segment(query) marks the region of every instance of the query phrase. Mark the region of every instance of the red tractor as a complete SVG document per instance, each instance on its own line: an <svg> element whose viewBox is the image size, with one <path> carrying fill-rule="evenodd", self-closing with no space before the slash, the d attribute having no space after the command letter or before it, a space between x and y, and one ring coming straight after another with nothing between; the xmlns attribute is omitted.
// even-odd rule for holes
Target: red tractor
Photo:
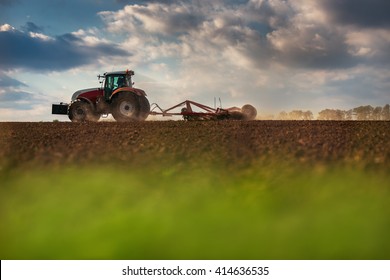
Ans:
<svg viewBox="0 0 390 280"><path fill-rule="evenodd" d="M135 71L124 71L110 72L102 75L98 75L98 79L103 79L101 88L92 88L76 91L72 96L71 103L52 104L52 114L58 114L67 115L72 122L97 121L103 116L112 115L116 121L124 122L131 121L144 121L149 115L174 116L181 116L186 120L223 120L227 119L244 120L254 120L257 114L256 110L252 105L246 104L242 108L234 107L225 109L221 108L214 108L192 101L187 100L165 110L153 102L151 106L143 90L133 87L132 77ZM196 107L198 111L193 111Z"/></svg>
<svg viewBox="0 0 390 280"><path fill-rule="evenodd" d="M118 121L132 121L136 120L143 121L148 117L150 110L150 105L143 90L133 87L132 78L134 71L126 71L109 72L98 76L99 79L103 79L102 87L98 88L92 88L76 91L72 96L70 105L66 103L52 104L52 114L66 114L72 122L98 121L101 116L111 114Z"/></svg>

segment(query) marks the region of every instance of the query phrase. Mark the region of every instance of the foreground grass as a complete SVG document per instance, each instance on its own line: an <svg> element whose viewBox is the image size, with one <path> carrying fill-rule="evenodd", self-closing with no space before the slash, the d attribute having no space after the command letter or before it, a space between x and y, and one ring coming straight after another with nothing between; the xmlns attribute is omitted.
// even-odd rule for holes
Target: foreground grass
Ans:
<svg viewBox="0 0 390 280"><path fill-rule="evenodd" d="M164 168L134 169L111 167L70 167L63 169L28 170L21 175L1 172L0 203L0 259L390 259L390 207L389 190L390 173L356 170L347 167L335 168L320 166L303 168L279 165L254 165L248 168L232 171L209 166L205 168L192 168L172 165Z"/></svg>

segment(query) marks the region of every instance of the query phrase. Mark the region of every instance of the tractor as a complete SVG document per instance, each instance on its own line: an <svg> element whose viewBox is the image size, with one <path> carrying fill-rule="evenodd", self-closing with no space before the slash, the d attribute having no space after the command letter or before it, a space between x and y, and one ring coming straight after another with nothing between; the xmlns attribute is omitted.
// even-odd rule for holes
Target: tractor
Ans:
<svg viewBox="0 0 390 280"><path fill-rule="evenodd" d="M68 115L69 119L73 122L97 121L103 116L107 116L111 114L115 120L120 122L139 121L144 121L149 115L172 116L182 116L184 120L225 120L229 119L238 120L254 120L257 114L256 109L251 105L247 104L240 108L236 107L226 108L213 108L193 101L187 100L164 110L157 103L150 104L144 90L133 87L132 77L135 71L129 70L125 71L109 72L102 75L98 75L98 80L103 79L101 88L92 88L76 91L72 96L70 103L52 104L52 114Z"/></svg>
<svg viewBox="0 0 390 280"><path fill-rule="evenodd" d="M133 87L132 76L134 75L134 71L125 70L127 71L121 71L106 73L102 75L98 75L98 80L103 79L101 88L91 88L76 91L72 96L70 104L65 103L55 104L52 105L52 114L62 114L67 115L72 122L97 121L103 116L112 115L116 121L124 122L129 121L143 121L148 117L150 110L150 105L145 93L143 90Z"/></svg>

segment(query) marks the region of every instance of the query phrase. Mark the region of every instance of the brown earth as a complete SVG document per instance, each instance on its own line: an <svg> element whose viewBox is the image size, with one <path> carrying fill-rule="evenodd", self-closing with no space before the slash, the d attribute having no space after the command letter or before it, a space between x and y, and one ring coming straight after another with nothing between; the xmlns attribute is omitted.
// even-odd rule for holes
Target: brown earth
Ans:
<svg viewBox="0 0 390 280"><path fill-rule="evenodd" d="M177 163L186 166L215 164L232 168L243 167L256 163L277 162L285 162L311 165L336 163L346 165L355 165L368 168L390 169L390 122L380 121L256 121L219 121L192 122L180 121L145 121L147 122L127 123L103 122L82 124L66 122L40 123L0 123L0 169L5 170L19 168L62 166L66 164L105 164L109 163L122 165L146 167L153 165L163 166L167 164Z"/></svg>

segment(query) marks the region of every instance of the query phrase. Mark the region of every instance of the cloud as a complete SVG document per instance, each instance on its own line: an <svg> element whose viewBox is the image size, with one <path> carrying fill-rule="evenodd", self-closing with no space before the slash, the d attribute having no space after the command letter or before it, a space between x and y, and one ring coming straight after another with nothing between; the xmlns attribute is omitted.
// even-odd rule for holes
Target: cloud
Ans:
<svg viewBox="0 0 390 280"><path fill-rule="evenodd" d="M132 49L133 56L129 58L128 63L147 72L170 85L176 99L193 97L201 101L211 100L215 96L234 102L241 101L253 102L269 108L282 108L287 104L296 108L300 106L309 109L322 107L327 96L331 96L334 103L350 102L351 96L361 98L365 94L380 99L384 98L384 86L378 90L370 89L370 81L378 81L373 77L388 67L389 59L388 52L390 44L390 32L380 27L361 28L356 24L341 24L334 9L336 1L331 1L334 5L324 5L325 1L297 0L293 1L273 0L223 1L136 1L117 11L106 11L99 13L109 32L124 37L122 44L126 49ZM354 74L342 82L334 82L335 77L350 72ZM170 106L169 97L163 100ZM151 92L159 90L154 87L150 87ZM188 14L193 15L186 20ZM364 69L361 73L356 69Z"/></svg>
<svg viewBox="0 0 390 280"><path fill-rule="evenodd" d="M361 60L363 64L370 65L375 65L381 67L388 68L390 61L389 50L390 52L390 30L384 29L378 29L367 31L368 30L355 29L357 30L352 30L345 35L345 41L348 47L348 52L354 57Z"/></svg>
<svg viewBox="0 0 390 280"><path fill-rule="evenodd" d="M35 23L31 22L27 22L22 28L22 30L26 32L41 33L45 30L43 29L45 28L37 26Z"/></svg>
<svg viewBox="0 0 390 280"><path fill-rule="evenodd" d="M288 26L283 28L278 29L267 34L267 41L271 44L277 62L295 67L327 69L344 68L348 68L356 65L361 62L357 57L353 57L348 51L348 46L345 42L345 34L338 30L334 30L331 26L319 24L318 25L297 22L293 27Z"/></svg>
<svg viewBox="0 0 390 280"><path fill-rule="evenodd" d="M163 3L168 4L180 2L182 0L116 0L116 2L123 4L140 4L157 3Z"/></svg>
<svg viewBox="0 0 390 280"><path fill-rule="evenodd" d="M4 25L0 25L0 32L15 31L15 28L8 24L2 24Z"/></svg>
<svg viewBox="0 0 390 280"><path fill-rule="evenodd" d="M287 1L273 0L275 1L254 0L250 0L244 7L245 14L245 18L249 19L253 23L259 23L268 25L272 29L276 29L282 26L286 26L289 22L289 18L293 16L294 12L292 5Z"/></svg>
<svg viewBox="0 0 390 280"><path fill-rule="evenodd" d="M5 74L0 72L0 88L5 87L11 87L15 88L22 87L26 87L27 85L22 82L19 81L10 77Z"/></svg>
<svg viewBox="0 0 390 280"><path fill-rule="evenodd" d="M349 45L346 39L348 30L335 27L331 22L327 21L326 13L321 6L310 1L301 0L297 2L257 0L251 0L246 3L239 5L230 1L223 1L226 5L222 7L211 3L204 3L200 6L197 1L160 3L155 1L144 1L145 5L128 5L116 12L108 11L98 13L106 23L109 31L115 33L128 34L129 38L125 43L136 53L139 48L142 60L166 56L175 57L183 62L189 54L194 58L198 55L213 55L217 60L220 56L238 66L249 66L261 70L273 63L294 67L326 69L349 68L365 61L350 49L359 47Z"/></svg>
<svg viewBox="0 0 390 280"><path fill-rule="evenodd" d="M2 105L0 106L6 105L6 107L11 107L11 105L6 103L9 102L26 101L30 101L34 99L34 95L31 93L30 93L23 91L2 92L0 90L0 100Z"/></svg>
<svg viewBox="0 0 390 280"><path fill-rule="evenodd" d="M39 114L43 114L43 116L49 112L49 104L56 98L51 98L49 95L43 94L41 90L36 88L34 85L27 85L26 83L22 82L15 78L18 74L18 71L4 72L0 71L0 120L16 121L21 120L26 120L30 121L37 117ZM42 109L46 108L46 110Z"/></svg>
<svg viewBox="0 0 390 280"><path fill-rule="evenodd" d="M140 5L129 5L119 12L112 12L108 11L100 12L99 14L106 22L110 22L110 31L123 33L132 32L140 33L145 32L153 34L166 35L176 35L179 33L186 33L190 30L198 27L203 20L202 14L191 6L189 5L179 4L171 5L155 3L150 3L146 6Z"/></svg>
<svg viewBox="0 0 390 280"><path fill-rule="evenodd" d="M0 109L30 110L35 106L43 101L47 101L45 97L39 94L38 94L24 90L29 87L24 83L10 77L4 73L0 71Z"/></svg>
<svg viewBox="0 0 390 280"><path fill-rule="evenodd" d="M23 68L32 70L51 71L62 71L83 65L94 64L102 57L105 59L131 55L128 51L122 49L116 44L106 42L98 40L92 43L86 41L76 35L70 33L54 37L50 37L44 34L30 31L28 33L20 31L7 24L3 24L0 28L0 54L0 63L4 70ZM28 24L29 27L39 31L35 24Z"/></svg>
<svg viewBox="0 0 390 280"><path fill-rule="evenodd" d="M377 28L379 27L384 28L388 28L390 25L390 19L389 15L390 7L390 2L387 0L321 0L323 6L331 16L332 18L341 23L355 25L361 27L368 28L366 27Z"/></svg>

